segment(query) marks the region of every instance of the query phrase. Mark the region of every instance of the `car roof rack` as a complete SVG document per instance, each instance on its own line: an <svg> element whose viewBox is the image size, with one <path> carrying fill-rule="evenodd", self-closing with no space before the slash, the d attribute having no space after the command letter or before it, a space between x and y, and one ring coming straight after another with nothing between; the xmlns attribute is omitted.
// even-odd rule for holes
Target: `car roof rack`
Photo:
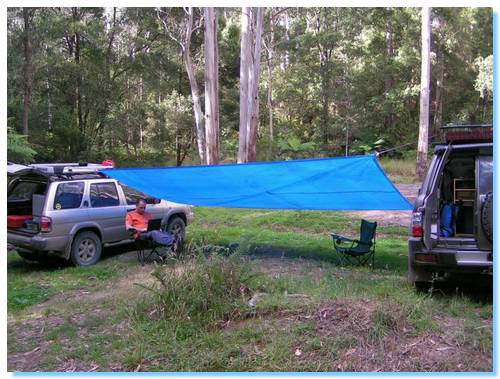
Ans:
<svg viewBox="0 0 500 379"><path fill-rule="evenodd" d="M458 143L481 142L491 142L493 139L493 129L492 124L481 124L477 125L471 124L467 124L463 125L446 125L441 127L441 130L443 130L445 137L446 143Z"/></svg>
<svg viewBox="0 0 500 379"><path fill-rule="evenodd" d="M86 174L97 173L101 170L112 168L111 166L107 165L91 163L42 163L40 164L31 164L30 167L47 174L63 175L80 174Z"/></svg>

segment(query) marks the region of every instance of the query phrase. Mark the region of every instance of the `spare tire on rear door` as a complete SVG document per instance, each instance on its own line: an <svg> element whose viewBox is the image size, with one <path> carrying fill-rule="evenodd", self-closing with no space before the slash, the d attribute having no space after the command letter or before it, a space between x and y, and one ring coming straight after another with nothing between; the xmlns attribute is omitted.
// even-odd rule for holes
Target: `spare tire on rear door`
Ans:
<svg viewBox="0 0 500 379"><path fill-rule="evenodd" d="M482 206L481 213L481 224L485 235L490 242L494 241L493 240L493 192L488 192L485 196Z"/></svg>

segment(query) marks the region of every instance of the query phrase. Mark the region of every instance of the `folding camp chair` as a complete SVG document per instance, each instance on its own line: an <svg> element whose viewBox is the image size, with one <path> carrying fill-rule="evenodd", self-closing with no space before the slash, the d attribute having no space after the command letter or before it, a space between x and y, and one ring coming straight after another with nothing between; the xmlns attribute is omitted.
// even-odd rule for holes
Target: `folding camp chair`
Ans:
<svg viewBox="0 0 500 379"><path fill-rule="evenodd" d="M135 242L136 246L138 259L142 266L149 260L158 260L162 261L167 258L168 255L176 252L178 244L178 236L174 235L171 241L166 244L156 242L148 238L140 238L142 237L135 238ZM148 221L148 232L161 229L161 220L159 219ZM136 230L134 229L128 229L133 235Z"/></svg>
<svg viewBox="0 0 500 379"><path fill-rule="evenodd" d="M375 241L377 222L369 222L365 220L361 220L360 235L359 240L354 240L332 233L333 245L343 263L348 263L367 264L371 258L371 267L374 268L374 259L376 239Z"/></svg>

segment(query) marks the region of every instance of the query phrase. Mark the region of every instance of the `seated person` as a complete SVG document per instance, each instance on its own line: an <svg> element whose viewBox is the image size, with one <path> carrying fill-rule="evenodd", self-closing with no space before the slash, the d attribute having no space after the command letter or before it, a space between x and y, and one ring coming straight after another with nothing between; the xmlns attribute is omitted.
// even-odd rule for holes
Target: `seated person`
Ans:
<svg viewBox="0 0 500 379"><path fill-rule="evenodd" d="M135 239L145 240L149 239L160 245L171 245L176 241L169 233L158 230L148 231L148 223L152 216L151 214L145 211L146 205L146 201L143 199L138 199L135 210L127 213L125 221L127 231L128 230L133 230L133 235Z"/></svg>

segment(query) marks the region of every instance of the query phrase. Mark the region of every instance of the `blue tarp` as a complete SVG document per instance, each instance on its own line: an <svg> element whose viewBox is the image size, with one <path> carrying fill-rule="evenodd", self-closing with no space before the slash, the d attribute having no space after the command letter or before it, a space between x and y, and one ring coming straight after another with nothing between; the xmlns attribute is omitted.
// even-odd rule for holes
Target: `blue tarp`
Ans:
<svg viewBox="0 0 500 379"><path fill-rule="evenodd" d="M104 170L101 172L124 184L152 196L176 202L200 206L235 208L291 209L318 210L408 210L412 208L406 199L399 193L380 168L374 156L341 157L332 158L258 163L156 168L126 168Z"/></svg>

